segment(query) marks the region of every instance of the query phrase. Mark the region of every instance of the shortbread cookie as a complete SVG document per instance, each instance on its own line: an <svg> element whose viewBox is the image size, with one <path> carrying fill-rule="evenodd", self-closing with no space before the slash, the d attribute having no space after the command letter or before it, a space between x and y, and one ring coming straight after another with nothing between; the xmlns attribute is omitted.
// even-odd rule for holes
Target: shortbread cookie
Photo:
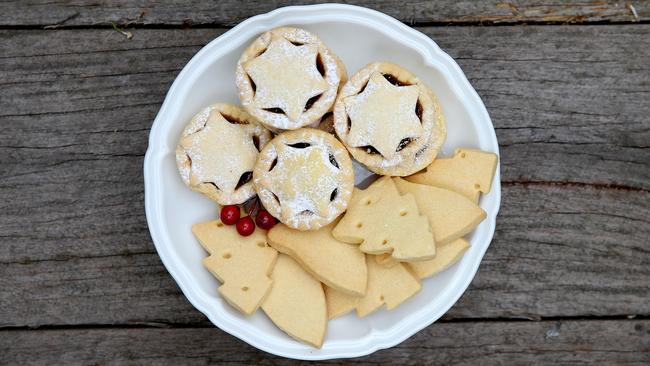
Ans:
<svg viewBox="0 0 650 366"><path fill-rule="evenodd" d="M347 152L337 139L323 131L305 128L300 130L284 132L275 137L261 152L253 173L255 186L262 203L269 213L291 228L302 230L315 230L333 221L348 205L354 184L354 173L351 160Z"/></svg>
<svg viewBox="0 0 650 366"><path fill-rule="evenodd" d="M222 205L243 203L256 194L251 179L253 168L260 150L271 138L271 132L259 125L253 117L237 106L219 103L211 105L195 115L185 128L176 150L176 161L183 182L192 189L202 193Z"/></svg>
<svg viewBox="0 0 650 366"><path fill-rule="evenodd" d="M423 215L427 216L437 245L442 245L455 240L469 233L482 221L487 217L486 212L475 203L461 194L448 190L426 185L412 183L400 178L392 178L401 194L410 194L414 197L418 207Z"/></svg>
<svg viewBox="0 0 650 366"><path fill-rule="evenodd" d="M203 260L203 264L217 279L223 283L219 288L219 292L227 302L246 315L252 314L259 306L271 288L272 282L269 276L277 257L277 251L267 245L266 236L262 230L255 231L252 235L245 237L238 234L234 227L225 225L219 219L193 225L192 231L203 247L211 255Z"/></svg>
<svg viewBox="0 0 650 366"><path fill-rule="evenodd" d="M332 231L333 236L343 242L360 244L361 251L372 254L390 253L395 260L402 261L413 261L430 259L435 256L435 247L433 234L426 216L421 216L415 199L411 194L400 195L391 177L382 177L365 190L360 190L355 188L351 202L346 213Z"/></svg>
<svg viewBox="0 0 650 366"><path fill-rule="evenodd" d="M359 316L363 317L373 312L378 309L385 303L387 310L391 310L410 298L418 292L421 288L420 284L413 274L407 270L403 263L397 263L391 267L379 265L373 257L369 255L367 259L368 271L368 285L366 293L363 297L355 297L344 294L332 289L326 291L328 298L328 304L332 304L334 309L328 313L331 318L341 315L355 307Z"/></svg>
<svg viewBox="0 0 650 366"><path fill-rule="evenodd" d="M325 292L328 314L328 319L333 319L337 317L345 314L356 308L359 297L353 296L326 286L325 287Z"/></svg>
<svg viewBox="0 0 650 366"><path fill-rule="evenodd" d="M459 148L455 150L454 156L450 158L438 158L423 171L415 174L406 178L409 181L416 183L430 185L454 191L463 195L473 201L478 203L479 193L487 193L490 191L498 160L498 156L494 153L477 150Z"/></svg>
<svg viewBox="0 0 650 366"><path fill-rule="evenodd" d="M446 130L444 118L436 97L415 75L396 65L384 62L376 62L368 65L353 75L341 90L334 108L334 125L337 135L355 158L374 172L382 175L403 176L412 174L424 168L434 160L446 137Z"/></svg>
<svg viewBox="0 0 650 366"><path fill-rule="evenodd" d="M430 260L417 262L406 263L406 266L420 279L424 279L440 272L446 269L458 261L469 248L469 242L462 238L460 238L449 243L441 245L437 245L436 250L436 257Z"/></svg>
<svg viewBox="0 0 650 366"><path fill-rule="evenodd" d="M319 348L321 347L326 331L327 323L327 311L324 291L321 283L301 268L301 266L287 255L280 254L271 276L274 282L271 291L262 304L262 309L277 326L292 337L298 340Z"/></svg>
<svg viewBox="0 0 650 366"><path fill-rule="evenodd" d="M336 222L315 231L298 231L281 224L274 226L268 233L269 244L279 252L289 255L295 260L307 271L327 286L352 295L360 296L365 293L367 282L367 267L365 261L365 256L359 249L357 245L340 242L332 236L331 231Z"/></svg>
<svg viewBox="0 0 650 366"><path fill-rule="evenodd" d="M242 55L236 67L236 82L239 89L239 97L244 107L264 125L274 130L297 129L318 121L333 106L341 80L346 78L345 69L339 59L314 35L302 29L284 27L267 31L254 41Z"/></svg>

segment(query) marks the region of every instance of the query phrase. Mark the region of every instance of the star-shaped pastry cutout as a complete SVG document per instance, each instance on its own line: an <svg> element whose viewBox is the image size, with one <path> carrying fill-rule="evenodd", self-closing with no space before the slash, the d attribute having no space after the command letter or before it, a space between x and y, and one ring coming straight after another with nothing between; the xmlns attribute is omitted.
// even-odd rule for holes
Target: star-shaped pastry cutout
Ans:
<svg viewBox="0 0 650 366"><path fill-rule="evenodd" d="M199 131L183 138L180 143L191 160L190 185L195 186L202 183L214 183L221 191L233 193L239 180L245 172L252 171L258 154L253 141L253 131L246 125L229 123L218 111L212 111L204 127Z"/></svg>
<svg viewBox="0 0 650 366"><path fill-rule="evenodd" d="M418 87L414 85L404 86L396 86L392 84L379 72L373 72L363 92L357 95L346 97L344 103L348 114L352 122L348 137L348 142L351 146L358 147L371 145L379 151L384 158L389 160L393 158L401 141L405 138L416 138L422 134L421 122L417 116L415 111L419 93Z"/></svg>
<svg viewBox="0 0 650 366"><path fill-rule="evenodd" d="M274 36L265 52L255 58L244 63L243 67L256 85L254 104L260 108L281 108L290 120L296 121L302 113L308 100L313 97L323 93L328 88L328 84L317 69L316 62L319 47L315 44L308 44L297 46L280 36Z"/></svg>
<svg viewBox="0 0 650 366"><path fill-rule="evenodd" d="M329 162L329 153L322 147L313 145L303 148L297 148L289 146L281 142L274 143L278 156L277 166L264 177L270 190L277 194L282 206L281 221L287 221L304 211L308 210L322 217L328 217L331 193L338 187L339 177L342 173Z"/></svg>

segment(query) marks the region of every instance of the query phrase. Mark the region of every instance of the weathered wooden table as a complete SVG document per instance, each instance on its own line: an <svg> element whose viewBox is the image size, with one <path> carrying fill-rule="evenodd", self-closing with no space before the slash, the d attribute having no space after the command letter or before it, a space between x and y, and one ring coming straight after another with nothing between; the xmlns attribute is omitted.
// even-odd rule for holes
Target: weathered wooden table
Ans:
<svg viewBox="0 0 650 366"><path fill-rule="evenodd" d="M495 125L501 149L502 201L495 238L470 289L444 318L398 346L360 359L331 362L338 364L527 364L531 363L650 364L650 23L650 1L478 1L474 2L367 0L356 3L387 12L430 36L459 63L486 104ZM200 47L243 19L291 2L197 1L192 6L181 1L30 1L0 1L0 364L201 364L205 363L284 364L286 360L263 353L217 329L184 298L156 254L147 229L143 205L142 165L150 126L170 84L183 66ZM133 34L130 40L112 28L113 21Z"/></svg>

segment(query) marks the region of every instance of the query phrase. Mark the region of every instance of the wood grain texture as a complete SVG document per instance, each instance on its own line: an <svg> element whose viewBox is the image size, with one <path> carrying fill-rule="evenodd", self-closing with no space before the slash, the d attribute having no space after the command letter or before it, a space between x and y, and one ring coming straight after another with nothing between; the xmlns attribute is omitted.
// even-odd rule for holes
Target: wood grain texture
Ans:
<svg viewBox="0 0 650 366"><path fill-rule="evenodd" d="M26 1L0 1L0 26L44 26L53 27L110 25L111 23L143 25L220 26L234 25L249 17L284 6L323 3L315 0L299 1L282 0L270 2L225 0L216 2L207 0L188 2L179 0L167 1L139 0L122 1L116 0L103 1L81 0L72 1L58 0L30 0ZM610 1L516 0L458 1L448 0L436 1L356 0L343 2L367 7L381 11L409 24L475 24L550 23L629 22L638 22L650 19L650 0L626 1Z"/></svg>
<svg viewBox="0 0 650 366"><path fill-rule="evenodd" d="M437 323L425 329L398 346L362 358L350 360L336 360L318 363L287 360L264 353L214 328L164 329L102 329L15 331L0 332L0 364L34 365L59 364L73 365L84 364L155 365L165 364L184 365L215 365L237 364L250 365L311 365L315 364L342 365L357 363L377 365L421 365L425 364L484 365L556 365L560 364L585 365L647 365L650 360L650 320L619 320L615 321L512 322Z"/></svg>
<svg viewBox="0 0 650 366"><path fill-rule="evenodd" d="M650 150L648 67L650 25L626 26L562 26L421 28L459 61L484 100L492 116L502 149L503 202L495 239L470 290L450 313L447 318L531 318L563 316L650 314L648 298L650 278L647 239L650 232ZM13 31L0 31L0 115L0 263L0 326L38 325L175 323L206 324L203 316L190 307L160 263L148 236L143 207L142 164L149 127L173 78L196 50L224 30L136 30L134 40L127 40L112 30Z"/></svg>
<svg viewBox="0 0 650 366"><path fill-rule="evenodd" d="M503 186L503 204L498 218L496 235L470 288L445 318L518 318L537 319L541 317L575 316L650 315L650 281L650 258L645 239L650 235L650 193L638 192L633 200L626 191L585 187L516 184ZM66 226L81 220L91 227L50 242L47 232L15 233L21 239L2 249L3 264L0 268L0 288L12 290L0 292L0 326L100 324L185 323L208 324L202 314L192 309L160 262L150 242L141 237L146 236L140 199L121 206L124 212L133 212L132 217L112 212L89 218L55 218L47 225L65 231ZM129 234L131 227L144 226L135 234ZM113 230L115 235L104 234Z"/></svg>

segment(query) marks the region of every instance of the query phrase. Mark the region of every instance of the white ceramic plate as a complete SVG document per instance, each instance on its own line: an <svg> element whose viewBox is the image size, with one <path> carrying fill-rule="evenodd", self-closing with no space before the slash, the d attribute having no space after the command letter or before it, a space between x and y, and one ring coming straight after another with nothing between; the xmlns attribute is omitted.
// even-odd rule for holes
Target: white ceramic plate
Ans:
<svg viewBox="0 0 650 366"><path fill-rule="evenodd" d="M393 311L380 310L364 318L359 318L353 313L331 321L323 348L316 349L295 341L274 326L261 310L249 318L241 315L220 298L217 292L218 283L200 263L206 254L190 232L191 224L218 217L215 203L183 186L176 168L174 151L182 129L188 120L203 107L217 101L238 103L235 81L235 65L244 48L259 34L274 27L289 25L301 27L315 33L343 59L350 75L371 61L384 60L400 64L415 73L429 85L438 96L447 119L448 136L442 154L450 155L455 147L471 147L498 153L498 145L493 127L485 107L457 64L428 37L384 14L360 7L329 4L325 5L286 7L248 19L208 44L195 55L176 78L153 124L144 164L146 214L151 235L162 261L191 303L221 329L266 352L292 358L313 360L361 356L396 345L441 317L458 299L470 283L492 238L500 200L499 168L491 192L481 198L480 206L487 211L488 217L471 236L471 248L459 263L435 277L425 280L420 293Z"/></svg>

